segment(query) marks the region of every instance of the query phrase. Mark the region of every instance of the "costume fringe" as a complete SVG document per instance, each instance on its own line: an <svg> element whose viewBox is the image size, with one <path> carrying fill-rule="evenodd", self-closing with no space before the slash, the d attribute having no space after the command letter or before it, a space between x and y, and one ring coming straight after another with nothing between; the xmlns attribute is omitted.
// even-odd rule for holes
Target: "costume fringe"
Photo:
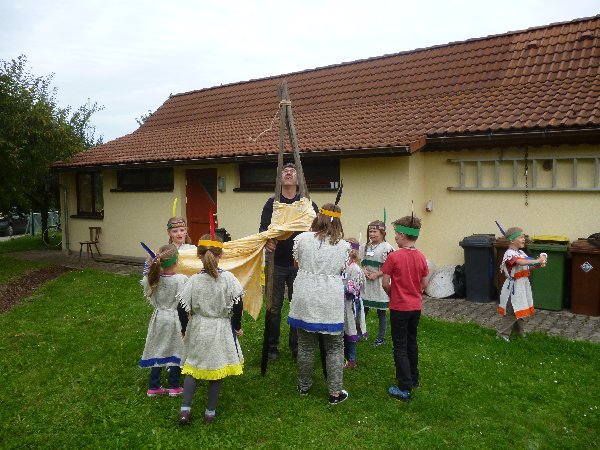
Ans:
<svg viewBox="0 0 600 450"><path fill-rule="evenodd" d="M218 380L224 378L228 376L237 375L241 375L243 372L243 362L239 364L225 366L221 368L212 370L206 369L201 369L195 368L187 364L185 364L182 370L182 374L189 375L196 379L205 380Z"/></svg>

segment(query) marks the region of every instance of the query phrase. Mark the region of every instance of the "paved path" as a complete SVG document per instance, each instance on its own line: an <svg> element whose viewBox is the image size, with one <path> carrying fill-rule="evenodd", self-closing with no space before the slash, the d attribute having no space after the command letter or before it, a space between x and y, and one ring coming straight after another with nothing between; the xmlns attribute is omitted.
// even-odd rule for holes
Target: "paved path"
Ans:
<svg viewBox="0 0 600 450"><path fill-rule="evenodd" d="M600 316L589 316L573 314L566 310L560 311L539 310L539 308L529 321L528 331L542 332L552 336L560 336L572 340L582 340L600 343ZM424 296L423 309L423 315L455 322L472 322L488 328L495 329L499 323L500 317L497 311L497 302L481 303L470 302L464 299L438 299ZM122 264L99 262L84 256L79 260L78 255L65 256L59 251L28 251L9 254L10 256L27 260L47 261L55 264L77 269L84 268L90 268L124 275L141 273L141 264Z"/></svg>

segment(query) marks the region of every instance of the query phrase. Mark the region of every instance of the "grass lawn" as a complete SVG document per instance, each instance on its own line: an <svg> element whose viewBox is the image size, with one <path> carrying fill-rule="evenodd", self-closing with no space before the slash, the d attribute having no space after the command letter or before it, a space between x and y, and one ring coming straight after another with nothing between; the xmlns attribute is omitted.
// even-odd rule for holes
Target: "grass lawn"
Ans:
<svg viewBox="0 0 600 450"><path fill-rule="evenodd" d="M58 248L50 248L45 245L42 240L41 234L33 236L27 235L5 240L0 243L0 254L30 250L37 250L60 251Z"/></svg>
<svg viewBox="0 0 600 450"><path fill-rule="evenodd" d="M494 332L472 324L452 324L423 317L419 331L421 383L409 405L387 397L386 388L394 383L394 370L390 344L372 349L367 341L358 345L358 367L346 372L344 383L351 397L341 405L328 406L326 385L318 361L315 366L315 383L308 397L300 398L296 391L296 368L284 346L280 346L281 358L271 364L265 378L260 375L262 324L244 316L245 335L240 341L246 360L245 374L225 379L219 402L217 422L207 427L199 419L184 429L177 424L180 398L146 398L149 371L136 367L144 346L147 324L152 311L142 298L138 276L121 276L89 270L69 272L44 286L31 298L0 317L0 362L4 380L0 395L0 449L37 447L168 448L242 447L267 448L600 448L600 345L535 335L508 343L494 339ZM197 419L202 417L207 385L200 383L193 407ZM0 274L15 263L10 257L0 258ZM370 329L375 329L375 313L369 316ZM288 343L285 331L281 341Z"/></svg>

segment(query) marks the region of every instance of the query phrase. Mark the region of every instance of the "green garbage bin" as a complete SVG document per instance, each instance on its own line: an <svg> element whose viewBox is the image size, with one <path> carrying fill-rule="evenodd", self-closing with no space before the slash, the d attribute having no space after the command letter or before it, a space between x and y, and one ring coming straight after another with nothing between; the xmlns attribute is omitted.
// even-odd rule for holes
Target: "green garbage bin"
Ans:
<svg viewBox="0 0 600 450"><path fill-rule="evenodd" d="M528 244L528 255L537 259L541 253L545 253L549 256L546 266L532 270L530 278L534 303L534 307L542 309L553 310L562 310L565 290L565 279L566 259L568 248L568 244L549 243L532 243Z"/></svg>

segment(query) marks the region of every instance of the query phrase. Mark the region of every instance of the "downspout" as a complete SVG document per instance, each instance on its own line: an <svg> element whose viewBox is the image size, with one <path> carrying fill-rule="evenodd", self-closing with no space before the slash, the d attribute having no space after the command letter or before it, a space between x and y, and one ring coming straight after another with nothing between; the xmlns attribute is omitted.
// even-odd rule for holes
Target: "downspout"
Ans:
<svg viewBox="0 0 600 450"><path fill-rule="evenodd" d="M67 185L59 184L59 188L63 188L63 209L64 211L62 221L61 219L62 225L62 237L64 245L64 251L68 256L70 253L69 228L68 201L68 190Z"/></svg>

